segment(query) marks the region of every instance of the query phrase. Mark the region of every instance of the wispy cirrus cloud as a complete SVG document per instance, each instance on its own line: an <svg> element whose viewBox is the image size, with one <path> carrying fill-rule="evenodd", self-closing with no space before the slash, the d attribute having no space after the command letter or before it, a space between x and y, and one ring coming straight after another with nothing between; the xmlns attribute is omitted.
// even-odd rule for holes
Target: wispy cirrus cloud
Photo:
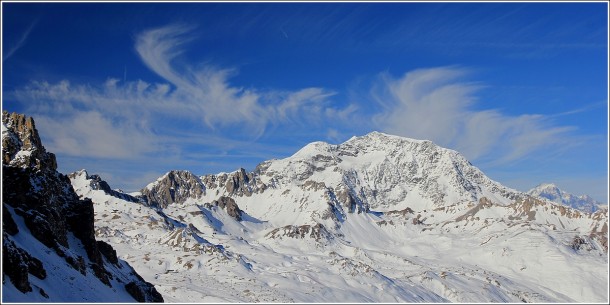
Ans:
<svg viewBox="0 0 610 305"><path fill-rule="evenodd" d="M289 154L302 145L303 139L324 137L336 142L374 130L415 138L432 140L440 145L458 150L471 160L483 160L504 163L524 157L546 148L568 147L568 143L579 143L569 136L572 127L553 125L552 117L530 114L511 116L494 109L478 110L476 92L484 86L480 83L464 81L469 70L456 66L414 70L396 78L386 73L381 74L367 96L357 95L342 106L335 100L337 92L326 88L312 87L290 90L247 88L234 85L229 80L239 72L233 68L219 68L210 64L194 63L186 58L187 45L196 38L192 33L195 28L187 25L174 24L144 31L136 35L134 47L143 64L164 80L156 83L139 80L126 82L112 77L101 83L82 83L72 80L63 80L58 82L34 81L28 85L6 93L6 98L20 103L28 114L34 116L49 149L80 167L86 167L98 172L113 171L119 184L129 190L139 189L154 173L142 169L153 163L155 170L183 168L196 171L204 166L227 165L226 156L235 156L242 167L247 160L263 160ZM270 130L285 137L264 143L256 142ZM146 177L134 178L134 171L147 172Z"/></svg>
<svg viewBox="0 0 610 305"><path fill-rule="evenodd" d="M188 155L181 143L191 143L189 139L175 140L185 133L177 131L182 128L205 135L214 135L216 140L208 142L208 147L215 147L221 151L227 148L221 144L233 141L241 142L244 146L263 134L267 127L306 122L324 124L324 116L342 110L331 107L329 100L337 93L331 90L313 87L292 91L235 87L228 80L238 72L234 68L220 69L210 65L198 64L189 64L181 58L188 43L195 38L190 34L194 27L182 25L170 25L145 31L135 37L135 50L144 64L167 82L151 83L141 80L127 82L112 78L100 84L81 83L65 80L54 83L43 81L34 81L9 93L10 98L20 102L27 107L26 111L37 118L38 125L47 130L54 130L48 134L50 148L58 153L74 156L88 156L119 159L131 159L146 155L155 156L171 154ZM228 141L218 141L222 136Z"/></svg>
<svg viewBox="0 0 610 305"><path fill-rule="evenodd" d="M295 120L295 114L316 116L321 108L329 106L326 102L335 92L320 88L304 88L300 90L290 92L273 90L265 92L252 88L246 88L231 86L228 79L238 72L233 68L219 69L210 65L198 66L194 65L182 66L175 64L175 60L184 50L180 48L193 39L189 34L194 27L182 25L172 25L147 31L138 36L135 47L140 57L146 66L175 86L175 90L171 93L172 100L184 107L185 114L194 114L200 117L207 126L211 128L236 124L245 125L250 132L260 135L270 122L284 122L290 119Z"/></svg>
<svg viewBox="0 0 610 305"><path fill-rule="evenodd" d="M9 45L9 50L8 48L7 52L3 53L3 57L2 60L3 62L10 58L16 51L25 45L26 41L37 22L38 21L34 21L27 27L20 37L14 44L6 41L3 42L8 45Z"/></svg>
<svg viewBox="0 0 610 305"><path fill-rule="evenodd" d="M399 78L394 78L387 74L382 74L372 92L373 99L380 105L381 111L373 116L373 125L389 133L421 139L429 139L442 146L456 149L472 160L482 159L498 163L509 162L546 148L564 148L578 145L578 141L569 134L575 128L568 126L555 126L550 117L532 114L514 116L506 115L495 109L477 110L475 93L483 87L480 83L460 81L468 74L468 69L457 67L441 67L439 68L421 69L409 72Z"/></svg>

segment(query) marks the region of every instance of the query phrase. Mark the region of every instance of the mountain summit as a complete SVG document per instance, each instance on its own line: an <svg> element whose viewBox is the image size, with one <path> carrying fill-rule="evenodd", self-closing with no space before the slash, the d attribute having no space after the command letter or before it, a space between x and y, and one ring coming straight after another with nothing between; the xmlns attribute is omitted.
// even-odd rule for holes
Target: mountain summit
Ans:
<svg viewBox="0 0 610 305"><path fill-rule="evenodd" d="M596 212L601 206L606 206L587 195L583 195L577 196L569 193L562 190L554 184L550 183L543 183L526 192L530 195L550 200L557 203L561 204L586 212Z"/></svg>
<svg viewBox="0 0 610 305"><path fill-rule="evenodd" d="M608 209L604 206L591 213L505 187L489 178L457 152L437 146L430 141L410 139L375 132L335 145L323 142L311 142L288 158L263 161L251 173L242 168L230 173L197 175L185 170L172 170L144 187L140 192L129 194L111 188L100 176L81 170L67 176L56 172L55 158L43 148L32 120L22 115L3 113L3 276L3 301L105 301L234 302L563 302L608 302ZM548 193L566 195L550 186Z"/></svg>
<svg viewBox="0 0 610 305"><path fill-rule="evenodd" d="M230 173L199 175L183 170L170 171L128 198L101 185L100 177L82 171L70 175L72 186L81 198L91 198L96 208L96 236L115 247L157 287L166 300L181 302L225 301L232 302L444 302L601 302L607 300L608 209L588 213L508 188L492 180L457 152L440 147L429 141L411 139L374 132L336 145L323 142L311 142L287 158L263 161L251 173L242 168Z"/></svg>
<svg viewBox="0 0 610 305"><path fill-rule="evenodd" d="M328 223L343 218L346 213L375 211L382 212L409 208L418 210L431 209L467 202L476 202L484 197L496 203L506 205L523 196L520 192L505 187L487 177L458 152L440 147L429 141L416 140L374 132L361 137L354 137L342 144L334 145L323 142L310 143L288 158L261 162L253 172L247 173L244 168L232 173L197 177L191 173L182 171L172 171L142 189L141 194L149 204L164 207L174 203L183 203L188 200L214 200L218 196L235 196L246 209L255 205L257 209L252 209L252 216L262 218L279 225ZM291 202L299 202L298 206L293 206Z"/></svg>

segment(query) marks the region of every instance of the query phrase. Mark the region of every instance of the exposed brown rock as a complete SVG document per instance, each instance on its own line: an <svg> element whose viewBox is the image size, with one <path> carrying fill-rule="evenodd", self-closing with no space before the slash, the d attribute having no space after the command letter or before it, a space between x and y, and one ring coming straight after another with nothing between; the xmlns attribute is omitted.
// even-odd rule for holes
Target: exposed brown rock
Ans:
<svg viewBox="0 0 610 305"><path fill-rule="evenodd" d="M467 220L469 217L473 217L481 210L493 206L493 204L488 198L484 197L482 197L481 199L480 197L478 204L477 204L471 209L462 215L456 218L455 221L458 222L463 220Z"/></svg>
<svg viewBox="0 0 610 305"><path fill-rule="evenodd" d="M318 241L325 239L329 239L331 235L322 224L318 223L315 225L304 225L298 226L290 225L274 229L265 235L266 237L275 239L276 238L280 238L284 236L292 238L299 238L303 239L307 236Z"/></svg>
<svg viewBox="0 0 610 305"><path fill-rule="evenodd" d="M228 194L233 196L246 196L248 197L255 193L262 193L268 187L256 178L256 174L252 172L248 174L242 167L239 170L233 173L226 176L226 180L221 179L221 183L224 183L225 188Z"/></svg>
<svg viewBox="0 0 610 305"><path fill-rule="evenodd" d="M352 213L357 212L358 214L364 212L368 212L369 210L368 206L364 203L354 194L352 192L346 185L341 185L335 189L336 199L340 202L343 207L347 208L348 213Z"/></svg>
<svg viewBox="0 0 610 305"><path fill-rule="evenodd" d="M29 292L33 290L27 274L46 280L47 274L42 264L47 257L44 253L39 257L34 257L24 249L18 247L12 239L23 234L29 234L44 245L54 250L59 257L63 257L70 266L84 275L89 270L106 285L111 286L110 279L114 277L105 268L101 253L95 240L93 203L88 199L82 201L74 191L68 177L57 172L54 154L47 153L43 147L32 119L19 114L9 114L3 111L3 138L2 153L3 157L2 172L3 230L3 276L7 275L16 288L23 292ZM71 231L81 242L87 255L88 259L70 254L67 235ZM21 217L28 230L18 227L14 217ZM138 285L146 287L145 283L140 276L138 281L133 281ZM43 289L38 292L45 298L49 297ZM163 300L159 294L157 299Z"/></svg>
<svg viewBox="0 0 610 305"><path fill-rule="evenodd" d="M3 138L2 144L3 156L3 164L7 165L16 166L23 168L34 168L38 170L46 170L55 171L57 167L56 159L54 154L46 152L45 148L43 147L33 119L22 114L14 113L9 113L3 110L2 119L3 124L7 126L10 134Z"/></svg>
<svg viewBox="0 0 610 305"><path fill-rule="evenodd" d="M221 196L218 200L214 200L211 204L206 204L207 207L216 206L226 210L227 214L232 217L239 221L243 220L242 219L242 210L239 208L234 199L225 196Z"/></svg>
<svg viewBox="0 0 610 305"><path fill-rule="evenodd" d="M409 214L414 214L414 211L409 207L406 208L402 210L396 210L385 212L384 213L384 214L389 215L396 215L405 216L405 217Z"/></svg>
<svg viewBox="0 0 610 305"><path fill-rule="evenodd" d="M205 187L197 176L188 171L170 171L150 189L146 188L141 190L142 195L145 199L148 205L158 207L164 208L171 204L176 203L180 204L185 202L187 199L192 198L196 199L202 197L205 191Z"/></svg>
<svg viewBox="0 0 610 305"><path fill-rule="evenodd" d="M326 186L324 182L317 182L312 180L308 180L304 182L301 187L305 190L313 190L315 191L322 190L326 189Z"/></svg>
<svg viewBox="0 0 610 305"><path fill-rule="evenodd" d="M593 229L589 235L589 237L599 242L602 247L604 252L608 254L608 224L607 222L603 224L601 229L597 231L597 227Z"/></svg>

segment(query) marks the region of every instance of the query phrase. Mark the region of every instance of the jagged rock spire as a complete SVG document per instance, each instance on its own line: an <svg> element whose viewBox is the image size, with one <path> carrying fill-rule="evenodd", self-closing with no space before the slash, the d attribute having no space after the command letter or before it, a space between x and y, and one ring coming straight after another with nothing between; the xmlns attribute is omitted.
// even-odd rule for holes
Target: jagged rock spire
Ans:
<svg viewBox="0 0 610 305"><path fill-rule="evenodd" d="M10 113L5 110L2 115L2 161L4 165L26 168L35 168L39 170L47 170L54 171L58 168L55 155L46 151L42 143L32 117L28 117L22 114L14 113Z"/></svg>

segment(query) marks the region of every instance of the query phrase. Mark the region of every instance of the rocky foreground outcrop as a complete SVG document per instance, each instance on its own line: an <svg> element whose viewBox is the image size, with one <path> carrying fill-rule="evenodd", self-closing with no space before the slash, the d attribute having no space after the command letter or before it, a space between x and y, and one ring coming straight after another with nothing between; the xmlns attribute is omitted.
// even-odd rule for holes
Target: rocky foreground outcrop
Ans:
<svg viewBox="0 0 610 305"><path fill-rule="evenodd" d="M90 300L88 296L79 296L76 292L54 291L45 291L42 287L52 287L63 284L66 290L92 282L87 274L91 274L102 284L91 289L100 291L100 287L107 287L108 292L100 292L101 298L92 301L110 301L133 302L132 300L152 302L163 302L163 298L156 290L153 285L143 280L126 262L119 260L111 246L96 240L94 226L94 207L92 201L86 198L81 201L72 187L68 177L58 172L55 155L46 151L40 139L33 119L20 114L4 112L2 116L2 150L3 254L3 289L8 287L8 280L21 295L6 292L12 289L4 289L3 301L36 301L42 298L54 302L64 302L80 300ZM76 270L83 278L72 275L62 279L62 274L74 274L74 272L63 268ZM62 265L56 262L62 259L66 262ZM69 299L61 298L69 295Z"/></svg>

